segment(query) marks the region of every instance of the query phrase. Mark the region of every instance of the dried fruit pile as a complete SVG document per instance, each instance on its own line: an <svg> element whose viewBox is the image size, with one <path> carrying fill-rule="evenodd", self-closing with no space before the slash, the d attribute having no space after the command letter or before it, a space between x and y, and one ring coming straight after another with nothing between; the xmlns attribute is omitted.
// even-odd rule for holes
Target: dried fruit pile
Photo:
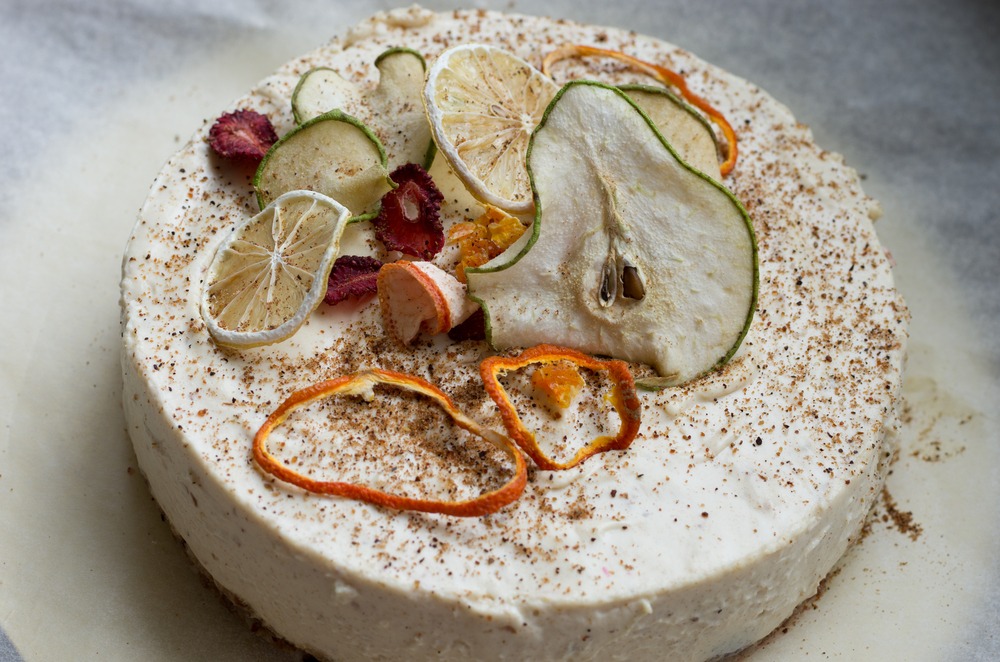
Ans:
<svg viewBox="0 0 1000 662"><path fill-rule="evenodd" d="M672 71L618 52L569 44L544 57L542 70L499 48L470 43L446 50L428 68L422 55L406 48L389 49L373 62L380 75L376 88L362 89L327 67L305 72L292 95L292 113L298 125L279 139L266 117L245 109L220 117L209 133L209 146L222 158L258 165L253 182L261 213L234 228L213 256L202 302L202 314L216 343L246 348L289 338L322 300L330 305L377 296L384 332L405 346L424 334L448 333L454 342L485 336L494 350L528 348L518 355L492 355L479 367L484 389L497 405L507 436L484 428L458 411L447 395L423 380L388 370L372 370L324 382L296 392L270 415L253 440L253 458L262 470L309 491L367 501L385 507L465 516L492 513L517 499L528 481L524 454L543 470L567 470L599 452L626 449L639 432L641 401L626 360L650 364L659 375L640 384L656 389L694 379L729 359L739 345L753 317L757 283L756 245L747 212L720 182L737 163L736 136L723 116ZM294 410L321 398L351 395L370 401L375 383L421 393L445 410L457 426L494 443L514 461L515 473L503 487L466 501L413 499L353 484L313 480L283 464L267 451L267 436ZM562 461L544 451L514 402L527 396L557 419L574 408L582 394L602 399L619 422L618 431L577 444ZM572 81L560 87L550 73L562 58L613 57L649 75L664 86L612 86L592 81ZM480 216L443 223L439 212L443 197L427 171L437 155L486 209ZM339 255L340 238L348 224L364 223L381 249L380 255ZM529 394L512 397L500 377L525 371ZM722 150L709 121L719 126L725 142ZM581 373L604 379L597 387Z"/></svg>

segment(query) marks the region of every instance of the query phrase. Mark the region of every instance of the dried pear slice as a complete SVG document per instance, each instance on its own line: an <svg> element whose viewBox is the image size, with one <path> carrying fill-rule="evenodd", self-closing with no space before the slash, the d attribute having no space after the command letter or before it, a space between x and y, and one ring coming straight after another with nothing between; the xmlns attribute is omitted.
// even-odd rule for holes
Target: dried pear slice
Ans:
<svg viewBox="0 0 1000 662"><path fill-rule="evenodd" d="M532 234L480 268L466 270L470 294L486 311L488 340L498 349L554 342L586 352L650 364L661 376L654 386L679 385L730 359L747 332L755 307L758 277L756 244L750 220L741 204L721 184L687 165L624 92L599 83L577 80L560 89L532 136L527 162L536 209Z"/></svg>
<svg viewBox="0 0 1000 662"><path fill-rule="evenodd" d="M407 163L417 163L429 169L435 153L435 147L424 111L422 97L426 62L419 52L405 48L392 48L379 55L374 62L379 72L378 86L365 94L358 85L345 79L336 71L327 67L317 67L306 72L300 79L292 95L292 108L295 121L300 124L332 110L337 109L357 116L373 130L385 147L388 156L390 172Z"/></svg>
<svg viewBox="0 0 1000 662"><path fill-rule="evenodd" d="M625 85L618 88L626 93L649 117L666 140L688 164L717 180L721 180L719 149L715 134L707 120L680 98L665 88L642 85Z"/></svg>
<svg viewBox="0 0 1000 662"><path fill-rule="evenodd" d="M253 183L261 210L282 194L294 190L308 190L320 192L346 206L355 220L369 219L377 215L382 195L396 187L389 177L386 153L378 138L359 120L338 110L334 110L308 121L289 132L268 151L258 168Z"/></svg>

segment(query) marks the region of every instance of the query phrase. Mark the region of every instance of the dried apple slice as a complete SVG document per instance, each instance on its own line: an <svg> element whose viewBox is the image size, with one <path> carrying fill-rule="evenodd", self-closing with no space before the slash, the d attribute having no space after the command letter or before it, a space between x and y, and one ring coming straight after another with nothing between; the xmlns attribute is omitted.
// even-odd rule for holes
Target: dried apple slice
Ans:
<svg viewBox="0 0 1000 662"><path fill-rule="evenodd" d="M755 306L758 274L756 245L750 220L741 204L721 184L686 164L632 101L618 89L598 83L577 80L559 91L532 137L527 163L537 207L532 234L483 266L465 270L471 297L479 301L486 312L488 340L498 349L550 342L586 352L650 364L659 374L658 386L682 383L702 374L730 358L747 332Z"/></svg>
<svg viewBox="0 0 1000 662"><path fill-rule="evenodd" d="M377 281L379 299L384 328L388 334L404 345L409 344L422 332L433 334L447 332L471 316L478 309L477 305L466 297L466 288L456 278L429 262L400 260L383 266L380 270Z"/></svg>
<svg viewBox="0 0 1000 662"><path fill-rule="evenodd" d="M332 110L338 109L356 116L372 129L386 148L390 171L407 163L417 163L429 169L435 153L435 147L423 108L422 95L426 65L424 58L416 51L405 48L391 48L376 58L375 65L379 72L379 82L375 88L366 93L360 86L345 79L335 70L325 67L318 67L306 72L300 79L292 95L292 108L295 121L300 124Z"/></svg>
<svg viewBox="0 0 1000 662"><path fill-rule="evenodd" d="M271 147L258 167L253 183L261 209L283 193L295 190L307 190L316 191L336 200L350 210L354 220L367 220L377 215L382 195L396 187L389 177L385 150L376 136L359 120L338 110L334 110L319 116L295 128Z"/></svg>
<svg viewBox="0 0 1000 662"><path fill-rule="evenodd" d="M623 91L646 113L666 140L688 164L718 180L722 177L720 168L718 144L714 133L708 122L690 106L681 99L665 88L642 85L625 85L618 88Z"/></svg>

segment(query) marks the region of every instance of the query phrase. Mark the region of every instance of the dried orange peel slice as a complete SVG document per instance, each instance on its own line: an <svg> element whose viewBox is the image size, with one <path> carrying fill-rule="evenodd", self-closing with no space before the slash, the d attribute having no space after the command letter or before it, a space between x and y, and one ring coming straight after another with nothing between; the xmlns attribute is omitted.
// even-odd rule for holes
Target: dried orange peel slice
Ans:
<svg viewBox="0 0 1000 662"><path fill-rule="evenodd" d="M622 52L590 46L573 44L566 44L547 54L543 61L542 72L551 78L551 68L554 63L567 58L592 56L607 57L619 60L652 77L664 85L675 87L686 100L704 113L720 127L727 144L726 159L719 165L722 176L728 175L734 169L738 155L737 139L733 128L724 116L703 98L690 90L683 76L665 67L639 59Z"/></svg>
<svg viewBox="0 0 1000 662"><path fill-rule="evenodd" d="M254 436L252 451L253 458L262 470L280 480L297 486L312 493L339 496L397 510L407 510L463 517L483 516L494 513L518 499L526 486L527 478L526 462L522 454L508 437L480 425L463 414L446 394L431 384L415 376L379 369L371 369L318 383L295 392L270 415ZM316 480L291 469L270 453L267 446L268 436L295 410L321 399L339 395L360 396L368 402L375 397L374 385L382 383L428 396L447 413L457 426L490 442L510 457L515 466L513 477L502 486L472 499L453 501L422 499L397 495L354 483L335 481Z"/></svg>
<svg viewBox="0 0 1000 662"><path fill-rule="evenodd" d="M641 403L636 390L634 381L626 363L619 360L601 360L568 348L543 344L528 349L518 355L510 357L496 356L485 359L480 365L480 374L487 392L499 408L503 423L509 435L528 456L543 470L562 470L572 468L595 454L611 450L624 450L632 443L640 427ZM606 373L613 383L610 401L621 420L621 425L616 435L599 436L581 448L567 462L558 462L546 455L539 446L535 436L522 422L511 399L499 381L500 374L520 369L533 364L549 364L567 360L580 368Z"/></svg>

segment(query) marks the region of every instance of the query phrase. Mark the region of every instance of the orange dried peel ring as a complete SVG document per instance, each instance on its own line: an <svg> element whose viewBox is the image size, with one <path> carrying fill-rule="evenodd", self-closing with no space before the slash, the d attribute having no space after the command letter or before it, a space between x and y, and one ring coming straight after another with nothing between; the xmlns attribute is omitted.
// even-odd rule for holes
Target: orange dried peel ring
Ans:
<svg viewBox="0 0 1000 662"><path fill-rule="evenodd" d="M675 87L687 101L702 111L720 127L727 143L726 159L720 164L721 175L727 176L735 166L738 154L736 134L727 119L704 99L690 90L683 76L665 67L638 59L623 52L583 45L565 44L547 55L543 60L542 72L551 78L551 67L555 62L572 57L599 56L613 58L626 63L652 77L664 85Z"/></svg>
<svg viewBox="0 0 1000 662"><path fill-rule="evenodd" d="M544 344L530 348L514 357L495 356L485 359L480 365L480 374L487 392L499 408L503 423L510 436L527 455L543 470L562 470L571 468L598 453L613 450L625 450L635 438L640 427L641 405L632 376L625 362L618 360L601 360L568 348ZM532 364L547 364L565 360L583 368L606 373L614 383L610 400L621 420L619 431L615 436L604 435L593 440L579 450L569 461L561 463L549 458L540 448L533 433L526 428L520 419L513 404L499 381L499 374L519 369Z"/></svg>
<svg viewBox="0 0 1000 662"><path fill-rule="evenodd" d="M527 472L525 459L508 437L480 425L460 412L451 399L437 387L417 377L387 370L371 369L365 371L324 381L295 392L274 411L256 433L253 443L253 458L263 471L281 480L313 493L339 496L398 510L408 510L464 517L481 516L494 513L518 499L526 486ZM271 432L284 421L292 412L317 400L338 395L360 396L368 401L374 398L374 387L378 382L425 395L439 404L458 426L488 441L507 454L516 463L513 477L501 487L472 499L457 501L447 501L406 497L348 482L315 480L290 469L268 451L267 440Z"/></svg>

